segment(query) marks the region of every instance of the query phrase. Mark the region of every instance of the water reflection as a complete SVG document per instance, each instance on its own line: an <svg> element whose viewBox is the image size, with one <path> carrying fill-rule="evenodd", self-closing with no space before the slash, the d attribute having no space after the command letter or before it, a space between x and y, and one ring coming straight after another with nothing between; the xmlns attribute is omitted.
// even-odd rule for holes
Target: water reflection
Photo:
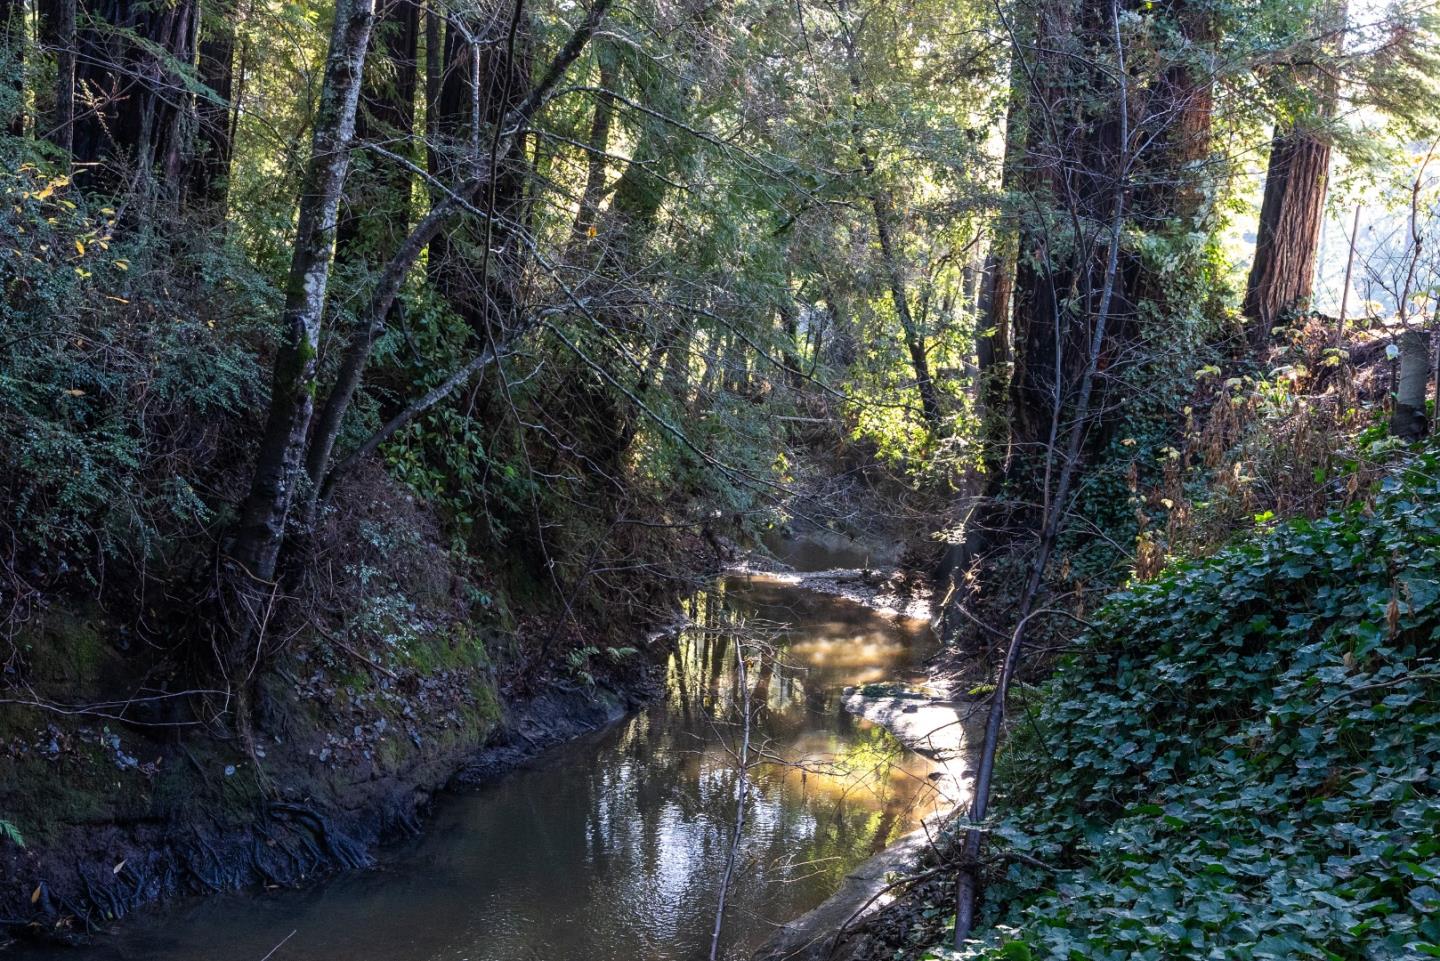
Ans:
<svg viewBox="0 0 1440 961"><path fill-rule="evenodd" d="M726 958L743 958L779 924L819 903L853 865L903 832L935 805L927 762L903 751L886 733L851 717L838 704L842 686L906 676L929 651L924 625L896 624L848 602L769 582L730 579L691 599L692 628L677 639L668 667L669 699L490 787L443 799L423 839L393 853L382 870L344 877L316 890L206 900L123 928L118 939L92 951L67 955L79 961L114 959L257 961L288 935L272 961L520 961L695 961L706 957L736 803L739 706L746 701L736 663L737 644L745 658L757 764L748 770L753 786L725 930Z"/></svg>

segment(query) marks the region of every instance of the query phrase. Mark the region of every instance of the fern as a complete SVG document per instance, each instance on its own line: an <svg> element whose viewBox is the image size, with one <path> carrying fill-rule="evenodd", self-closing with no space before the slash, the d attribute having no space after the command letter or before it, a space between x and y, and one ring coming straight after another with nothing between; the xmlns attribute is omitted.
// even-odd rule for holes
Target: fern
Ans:
<svg viewBox="0 0 1440 961"><path fill-rule="evenodd" d="M11 821L0 819L0 836L7 838L18 846L22 848L26 847L23 837L17 827Z"/></svg>

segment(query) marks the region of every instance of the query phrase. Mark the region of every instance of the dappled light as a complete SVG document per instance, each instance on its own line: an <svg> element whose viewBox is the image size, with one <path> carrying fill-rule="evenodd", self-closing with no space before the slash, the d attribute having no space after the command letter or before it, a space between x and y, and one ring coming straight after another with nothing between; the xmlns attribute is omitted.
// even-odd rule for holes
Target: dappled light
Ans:
<svg viewBox="0 0 1440 961"><path fill-rule="evenodd" d="M1440 957L1440 519L1440 0L0 0L0 955L28 961L1358 961Z"/></svg>

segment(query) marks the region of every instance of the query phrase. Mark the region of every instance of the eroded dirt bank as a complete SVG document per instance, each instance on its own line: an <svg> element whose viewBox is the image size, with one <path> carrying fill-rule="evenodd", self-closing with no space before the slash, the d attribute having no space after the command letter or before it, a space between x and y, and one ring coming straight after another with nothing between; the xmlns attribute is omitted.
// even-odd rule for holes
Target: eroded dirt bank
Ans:
<svg viewBox="0 0 1440 961"><path fill-rule="evenodd" d="M192 743L155 744L118 724L51 727L50 741L28 751L28 763L50 766L49 783L27 782L32 792L54 794L55 821L21 845L4 844L0 946L8 939L82 940L146 905L170 898L239 889L301 886L341 870L369 867L384 841L419 831L433 794L454 780L469 784L496 778L553 746L614 722L661 691L654 667L647 664L592 685L552 680L536 693L502 704L491 685L445 685L443 675L425 680L430 690L403 695L427 710L410 710L404 724L379 718L352 726L338 739L334 727L305 729L297 723L308 702L298 699L275 709L274 732L257 738L257 757L252 760ZM6 784L6 813L46 803L46 797L20 798L20 782ZM101 778L110 778L116 793L102 799Z"/></svg>

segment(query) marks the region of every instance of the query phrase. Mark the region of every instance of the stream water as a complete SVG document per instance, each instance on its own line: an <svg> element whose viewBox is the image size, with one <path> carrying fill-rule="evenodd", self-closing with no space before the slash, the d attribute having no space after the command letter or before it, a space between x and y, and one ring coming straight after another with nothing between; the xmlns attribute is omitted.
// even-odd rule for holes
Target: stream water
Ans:
<svg viewBox="0 0 1440 961"><path fill-rule="evenodd" d="M601 732L562 747L492 785L441 796L421 838L385 850L379 869L346 875L312 889L214 897L170 906L126 923L95 947L59 955L78 961L621 961L703 961L707 956L735 819L743 702L751 704L750 793L722 935L723 958L743 959L780 924L816 905L837 887L844 873L942 805L931 786L929 762L905 750L886 732L848 715L839 704L843 686L912 677L934 645L924 623L889 620L856 604L758 577L726 577L689 602L693 626L679 637L668 667L669 697ZM743 688L734 650L742 640L749 655Z"/></svg>

